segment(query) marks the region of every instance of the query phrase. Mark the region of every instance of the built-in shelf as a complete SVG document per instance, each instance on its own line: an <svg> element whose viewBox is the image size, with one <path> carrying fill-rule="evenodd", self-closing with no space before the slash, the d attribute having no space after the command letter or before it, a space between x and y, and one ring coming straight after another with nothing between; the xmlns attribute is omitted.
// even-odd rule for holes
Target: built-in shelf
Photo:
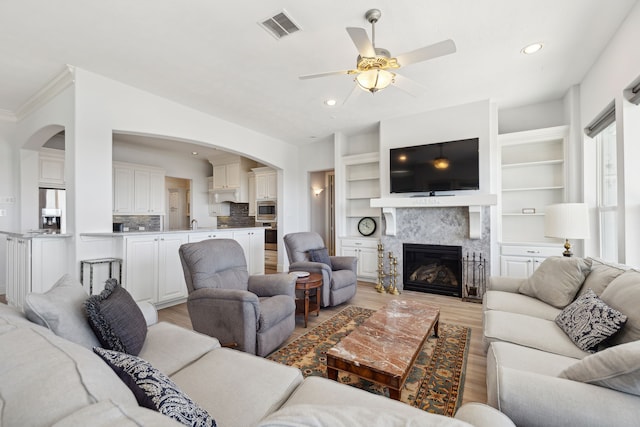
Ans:
<svg viewBox="0 0 640 427"><path fill-rule="evenodd" d="M559 159L554 159L550 160L530 162L513 163L503 164L501 168L505 169L513 168L532 167L550 165L563 164L565 160Z"/></svg>
<svg viewBox="0 0 640 427"><path fill-rule="evenodd" d="M544 213L535 213L531 214L515 213L507 213L503 212L502 215L505 216L518 216L522 217L527 216L543 216L546 214Z"/></svg>
<svg viewBox="0 0 640 427"><path fill-rule="evenodd" d="M546 187L535 187L513 188L503 188L502 191L505 192L510 192L531 191L536 191L557 190L563 190L565 186L550 186Z"/></svg>

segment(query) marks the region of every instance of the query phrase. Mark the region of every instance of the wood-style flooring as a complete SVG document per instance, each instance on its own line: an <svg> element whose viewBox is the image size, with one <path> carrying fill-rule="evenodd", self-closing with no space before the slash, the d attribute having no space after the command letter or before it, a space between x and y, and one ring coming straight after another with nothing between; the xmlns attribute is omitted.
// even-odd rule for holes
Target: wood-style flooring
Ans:
<svg viewBox="0 0 640 427"><path fill-rule="evenodd" d="M464 302L457 298L410 291L405 291L399 296L378 293L374 288L374 284L365 282L359 282L356 295L349 304L377 310L392 298L409 299L440 306L440 322L463 325L472 328L463 395L463 403L470 402L486 402L486 357L483 350L482 341L482 308L481 304L470 302ZM318 318L313 314L309 316L308 328L304 329L304 322L302 316L296 316L296 330L285 344L297 338L344 308L346 303L339 306L321 309ZM167 321L188 328L192 328L185 303L159 310L159 320Z"/></svg>

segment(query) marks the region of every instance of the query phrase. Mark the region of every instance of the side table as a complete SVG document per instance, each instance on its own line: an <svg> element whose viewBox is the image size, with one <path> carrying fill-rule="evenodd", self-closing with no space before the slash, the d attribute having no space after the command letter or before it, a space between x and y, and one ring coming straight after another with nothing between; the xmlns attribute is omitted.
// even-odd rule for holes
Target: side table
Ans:
<svg viewBox="0 0 640 427"><path fill-rule="evenodd" d="M297 278L295 289L298 291L303 291L304 295L301 299L296 296L296 314L304 314L304 327L307 328L309 311L314 312L319 316L320 308L322 297L322 283L323 285L322 275L318 273L311 273L309 276ZM314 295L309 294L311 290L315 290Z"/></svg>

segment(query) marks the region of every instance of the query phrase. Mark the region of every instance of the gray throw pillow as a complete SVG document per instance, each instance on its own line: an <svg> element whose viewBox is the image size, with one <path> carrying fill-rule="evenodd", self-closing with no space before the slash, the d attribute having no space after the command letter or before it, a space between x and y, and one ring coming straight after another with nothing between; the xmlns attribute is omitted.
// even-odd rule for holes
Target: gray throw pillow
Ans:
<svg viewBox="0 0 640 427"><path fill-rule="evenodd" d="M155 410L187 426L208 427L215 427L217 422L202 408L187 395L167 376L153 367L150 363L136 356L100 348L94 348L94 352L100 356L114 371L123 382L128 386L135 396L140 406Z"/></svg>
<svg viewBox="0 0 640 427"><path fill-rule="evenodd" d="M84 308L84 304L88 296L81 284L69 275L65 274L54 284L52 288L43 294L33 293L26 294L24 310L26 316L32 322L48 328L61 337L90 349L101 344L89 325Z"/></svg>
<svg viewBox="0 0 640 427"><path fill-rule="evenodd" d="M596 385L640 396L640 340L611 347L588 356L563 370L559 375L559 377Z"/></svg>
<svg viewBox="0 0 640 427"><path fill-rule="evenodd" d="M610 340L611 344L620 344L640 340L640 272L633 270L629 270L616 278L607 286L599 297L610 306L626 314L628 319L626 324L619 333Z"/></svg>
<svg viewBox="0 0 640 427"><path fill-rule="evenodd" d="M309 254L311 262L316 262L323 263L327 265L332 269L332 265L330 257L328 253L328 248L320 248L322 249L309 250Z"/></svg>
<svg viewBox="0 0 640 427"><path fill-rule="evenodd" d="M592 289L596 295L600 296L606 287L617 277L631 268L620 264L612 263L596 258L589 258L591 265L590 273L586 278L578 294L580 296L586 293L588 289Z"/></svg>
<svg viewBox="0 0 640 427"><path fill-rule="evenodd" d="M555 322L576 344L580 349L590 352L595 352L599 344L619 331L624 325L627 320L627 316L616 310L610 307L599 298L597 296L593 290L589 289L588 292L583 295L570 304L556 317Z"/></svg>
<svg viewBox="0 0 640 427"><path fill-rule="evenodd" d="M103 347L109 349L134 355L138 355L143 346L147 331L146 321L142 312L129 293L117 283L117 279L107 279L104 290L99 295L95 295L88 298L85 305L90 324Z"/></svg>
<svg viewBox="0 0 640 427"><path fill-rule="evenodd" d="M561 309L567 306L574 298L580 287L589 273L590 264L587 260L576 257L550 257L545 259L532 275L520 285L519 292L525 295L536 298L548 304Z"/></svg>

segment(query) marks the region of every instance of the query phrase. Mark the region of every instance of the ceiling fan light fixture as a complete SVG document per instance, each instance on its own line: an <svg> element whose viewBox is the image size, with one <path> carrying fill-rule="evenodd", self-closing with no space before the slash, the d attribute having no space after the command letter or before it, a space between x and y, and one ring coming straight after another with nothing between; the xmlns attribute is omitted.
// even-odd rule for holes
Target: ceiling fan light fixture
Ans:
<svg viewBox="0 0 640 427"><path fill-rule="evenodd" d="M374 93L387 87L394 82L395 74L389 71L381 69L372 69L366 71L360 72L355 79L360 88L373 94Z"/></svg>

